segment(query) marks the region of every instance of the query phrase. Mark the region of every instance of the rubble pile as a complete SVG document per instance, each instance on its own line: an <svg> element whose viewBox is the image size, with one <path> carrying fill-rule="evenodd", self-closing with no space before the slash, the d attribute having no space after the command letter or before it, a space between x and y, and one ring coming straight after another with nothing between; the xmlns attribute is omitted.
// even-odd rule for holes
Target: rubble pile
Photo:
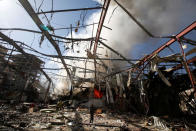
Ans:
<svg viewBox="0 0 196 131"><path fill-rule="evenodd" d="M120 114L113 111L115 110L108 109L103 112L94 114L94 118L95 118L93 123L89 123L90 117L88 108L80 108L82 107L74 108L64 108L60 110L56 109L56 105L36 105L33 107L33 111L30 111L30 108L32 108L32 103L25 103L13 106L6 104L1 103L0 110L0 117L1 115L0 124L0 129L3 130L75 130L75 131L79 130L83 131L84 130L112 130L114 131L137 130L188 130L195 129L195 120L185 119L163 118L156 117L154 116L150 117L139 115L135 115L131 113L126 113Z"/></svg>

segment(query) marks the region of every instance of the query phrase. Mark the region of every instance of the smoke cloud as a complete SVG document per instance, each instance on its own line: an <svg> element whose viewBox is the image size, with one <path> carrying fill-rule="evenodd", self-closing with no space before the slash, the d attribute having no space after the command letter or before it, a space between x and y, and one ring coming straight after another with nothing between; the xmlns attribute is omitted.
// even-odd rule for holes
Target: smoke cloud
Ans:
<svg viewBox="0 0 196 131"><path fill-rule="evenodd" d="M171 35L175 33L186 26L192 23L196 18L195 12L196 12L196 0L118 0L124 7L134 15L134 17L138 19L152 34L159 35ZM142 45L138 43L144 43L151 38L137 25L128 16L121 8L117 6L113 0L112 0L105 20L104 25L113 29L109 30L105 28L102 29L101 37L107 39L105 42L107 44L111 47L118 51L125 56L131 58L130 53L132 51L132 47L137 44L140 46ZM89 43L81 43L74 46L74 51L78 50L80 52L78 53L70 51L64 55L87 57L86 49L90 48L89 47ZM78 33L74 33L72 37L78 38L84 38L92 36L92 26L82 30ZM104 57L109 56L107 57L117 58L117 56L106 49L98 48L99 57ZM86 24L90 24L99 22L100 15L100 11L93 14L86 22ZM76 65L77 66L84 67L84 62L78 62L68 61L68 64ZM122 68L122 64L116 63L108 63L111 67L115 66L119 67L119 64ZM56 86L61 89L66 87L66 83L64 84L60 83ZM94 65L89 62L87 68L94 69ZM93 32L94 36L96 35L97 25L96 25ZM77 72L76 73L77 76L82 77L85 75ZM93 0L102 4L103 4L103 0ZM94 77L94 74L92 74L87 77ZM66 72L61 72L61 74L66 74ZM113 13L113 11L116 7L116 9ZM68 37L71 35L69 33ZM122 62L124 65L126 64Z"/></svg>

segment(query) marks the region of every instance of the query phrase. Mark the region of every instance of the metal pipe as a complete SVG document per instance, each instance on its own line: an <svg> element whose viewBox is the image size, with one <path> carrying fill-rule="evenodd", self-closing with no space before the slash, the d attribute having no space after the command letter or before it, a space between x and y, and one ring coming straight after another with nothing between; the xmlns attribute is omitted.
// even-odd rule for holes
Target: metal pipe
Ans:
<svg viewBox="0 0 196 131"><path fill-rule="evenodd" d="M72 9L60 10L56 10L46 11L35 13L39 15L41 14L54 13L67 12L79 11L90 10L95 10L104 8L102 7L92 7L90 8L84 8Z"/></svg>
<svg viewBox="0 0 196 131"><path fill-rule="evenodd" d="M164 49L172 44L176 41L176 37L178 39L185 35L191 31L195 28L196 28L196 21L190 25L178 34L175 36L177 37L173 36L175 37L171 39L160 47L154 51L149 55L148 55L141 60L138 64L139 66L146 62L146 61L150 59L156 54L157 54Z"/></svg>
<svg viewBox="0 0 196 131"><path fill-rule="evenodd" d="M194 81L189 67L187 61L186 56L183 49L181 41L178 40L180 39L177 39L179 43L183 57L185 63L185 67L189 76L191 83L193 88L195 88L194 83Z"/></svg>

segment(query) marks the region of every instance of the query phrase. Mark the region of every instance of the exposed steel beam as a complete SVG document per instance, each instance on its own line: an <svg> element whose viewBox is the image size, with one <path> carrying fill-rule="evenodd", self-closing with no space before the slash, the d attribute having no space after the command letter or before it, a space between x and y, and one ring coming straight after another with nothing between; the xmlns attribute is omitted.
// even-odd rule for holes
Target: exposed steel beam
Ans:
<svg viewBox="0 0 196 131"><path fill-rule="evenodd" d="M179 39L177 39L180 45L181 50L183 58L185 64L184 65L185 69L187 72L191 82L193 88L195 88L194 84L194 80L191 72L187 62L186 56L184 50L182 46L182 42L179 41Z"/></svg>
<svg viewBox="0 0 196 131"><path fill-rule="evenodd" d="M195 46L196 45L196 41L194 40L189 39L184 37L183 37L179 40L185 43L187 43Z"/></svg>
<svg viewBox="0 0 196 131"><path fill-rule="evenodd" d="M52 34L50 34L51 36L57 38L67 40L73 40L74 42L77 41L91 41L95 39L93 38L68 38L56 35ZM23 28L0 28L0 30L5 30L18 31L22 31L34 33L43 34L41 31L32 30ZM102 37L101 39L103 39Z"/></svg>
<svg viewBox="0 0 196 131"><path fill-rule="evenodd" d="M112 0L105 0L101 14L101 16L99 22L97 31L95 41L93 54L96 56L97 47L99 40L101 32L103 25L106 15L107 11L109 7L109 5L111 1Z"/></svg>
<svg viewBox="0 0 196 131"><path fill-rule="evenodd" d="M137 20L125 7L124 8L122 4L121 4L116 0L114 0L119 7L121 7L122 11L123 9L126 14L127 12L127 14L140 28L149 36L153 38L172 38L172 36L158 36L154 35L143 25L142 24L142 23Z"/></svg>
<svg viewBox="0 0 196 131"><path fill-rule="evenodd" d="M101 32L104 22L107 12L109 5L111 1L112 0L105 0L104 3L100 18L98 26L96 35L95 40L94 48L93 53L94 57L96 56L98 42L99 42ZM94 62L95 72L95 84L97 80L96 69L96 63L97 63L95 58L94 58ZM91 50L91 47L90 48Z"/></svg>
<svg viewBox="0 0 196 131"><path fill-rule="evenodd" d="M145 34L147 34L151 37L155 37L152 33L147 30L136 18L125 8L116 0L114 0L118 6L120 6L129 16L143 31L147 33Z"/></svg>
<svg viewBox="0 0 196 131"><path fill-rule="evenodd" d="M146 61L150 59L155 55L157 54L164 49L172 44L176 41L178 41L180 45L180 47L183 57L185 64L185 68L187 72L191 82L193 88L195 88L193 77L189 68L188 65L184 51L182 47L182 43L180 42L180 38L182 37L191 31L196 28L196 20L194 23L189 26L181 32L178 34L173 38L159 48L146 57L142 59L143 60L138 63L139 66L143 65Z"/></svg>
<svg viewBox="0 0 196 131"><path fill-rule="evenodd" d="M140 60L139 61L137 64L139 66L144 65L144 63L148 61L156 54L157 54L163 50L167 47L174 43L174 41L175 43L177 39L179 39L184 36L188 33L195 29L196 27L196 21L194 21L194 22L178 34L172 38L167 42L157 49L150 54L146 56ZM106 77L112 76L123 72L124 72L128 71L134 67L130 67L132 68L125 69L117 72L114 72L104 77Z"/></svg>
<svg viewBox="0 0 196 131"><path fill-rule="evenodd" d="M46 11L35 13L37 14L41 14L54 13L61 13L59 12L63 13L61 12L67 12L80 11L89 10L93 10L102 9L103 7L98 6L98 7L84 8L72 9L60 10L56 10Z"/></svg>
<svg viewBox="0 0 196 131"><path fill-rule="evenodd" d="M174 43L175 41L176 43L176 40L181 38L181 37L185 35L191 31L195 28L196 28L196 21L190 25L181 32L175 36L173 37L175 38L172 38L167 42L160 47L156 50L154 51L149 55L148 55L141 60L138 64L139 66L144 64L144 63L150 59L156 54L157 54L167 47Z"/></svg>
<svg viewBox="0 0 196 131"><path fill-rule="evenodd" d="M67 66L64 59L63 60L62 54L59 47L58 48L58 44L54 41L52 37L49 33L49 32L41 28L43 27L40 26L44 25L35 12L32 7L30 3L26 0L18 0L27 12L31 17L32 19L38 27L50 42L55 49L60 58L61 61L63 65L64 66L68 76L71 82L72 82L72 79L71 74L68 68L67 67Z"/></svg>
<svg viewBox="0 0 196 131"><path fill-rule="evenodd" d="M182 68L183 64L179 64L173 67L172 68L170 71L175 71ZM195 62L196 62L196 57L194 57L188 60L187 61L188 64Z"/></svg>

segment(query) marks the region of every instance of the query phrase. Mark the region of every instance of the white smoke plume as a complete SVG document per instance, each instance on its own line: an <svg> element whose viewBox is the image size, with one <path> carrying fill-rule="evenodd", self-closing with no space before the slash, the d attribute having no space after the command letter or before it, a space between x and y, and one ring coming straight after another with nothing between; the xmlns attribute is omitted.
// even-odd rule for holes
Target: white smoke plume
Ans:
<svg viewBox="0 0 196 131"><path fill-rule="evenodd" d="M150 32L155 35L161 35L165 36L168 35L172 35L181 29L190 24L196 19L196 14L195 16L196 8L196 0L118 0L126 9L134 15L134 17L138 19ZM117 6L113 0L112 0L105 20L104 25L112 28L112 31L105 28L102 29L101 37L107 39L107 41L103 41L108 45L118 51L126 57L131 58L130 53L132 50L133 45L137 44L140 46L142 46L137 43L144 43L151 38L130 18L128 16L120 7L116 7ZM80 43L79 46L74 46L75 52L68 52L64 55L87 57L86 53L87 45L88 44ZM92 36L92 26L82 30L78 33L73 34L73 37L77 38L84 38ZM100 12L95 12L86 22L86 24L98 23L100 16ZM111 57L117 57L108 50L104 49L98 48L98 54L103 54L99 57L104 57L108 55ZM75 62L69 61L68 64L72 64L77 66L84 67L84 62ZM59 83L57 86L58 89L62 89L66 87L66 83ZM87 68L94 69L93 63L88 63ZM97 25L94 28L94 36L96 35ZM103 0L94 0L96 1L103 4ZM84 74L77 73L78 76L82 77ZM94 77L94 74L92 74L87 77ZM80 53L75 53L77 49ZM66 74L66 72L61 72L61 74ZM115 65L119 66L119 62ZM114 8L116 9L113 13ZM150 45L151 47L153 43Z"/></svg>

